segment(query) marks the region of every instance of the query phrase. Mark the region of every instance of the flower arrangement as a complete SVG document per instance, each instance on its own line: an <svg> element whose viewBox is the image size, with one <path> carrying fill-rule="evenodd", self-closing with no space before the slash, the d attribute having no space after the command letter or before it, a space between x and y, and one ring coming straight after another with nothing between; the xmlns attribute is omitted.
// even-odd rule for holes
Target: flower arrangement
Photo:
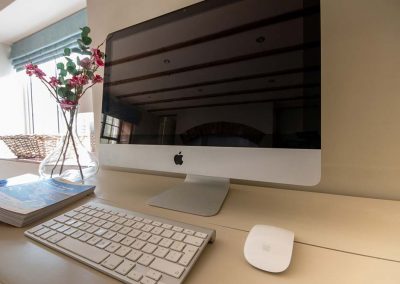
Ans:
<svg viewBox="0 0 400 284"><path fill-rule="evenodd" d="M95 48L89 47L93 40L89 37L90 27L82 27L80 37L77 41L78 47L64 49L64 57L66 60L66 64L61 62L57 64L57 69L56 76L52 76L48 77L37 65L30 63L25 66L26 74L30 76L36 76L46 87L52 96L59 105L62 111L62 115L66 123L67 131L55 160L51 166L50 177L52 177L58 166L60 177L62 174L67 154L71 145L75 154L75 158L78 166L81 180L85 179L80 159L80 154L78 150L78 143L77 139L73 134L73 126L76 119L77 108L79 101L92 86L103 81L102 75L96 74L98 68L104 65L105 53L99 50L103 43ZM75 59L71 58L73 53L78 54Z"/></svg>

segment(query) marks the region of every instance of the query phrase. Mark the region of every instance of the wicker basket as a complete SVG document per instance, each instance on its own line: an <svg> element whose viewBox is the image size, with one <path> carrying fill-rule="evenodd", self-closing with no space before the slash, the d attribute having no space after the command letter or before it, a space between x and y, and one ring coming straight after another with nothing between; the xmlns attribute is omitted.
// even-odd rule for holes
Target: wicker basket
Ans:
<svg viewBox="0 0 400 284"><path fill-rule="evenodd" d="M16 156L20 159L28 159L37 158L42 159L53 150L61 136L41 135L13 135L11 136L0 136L0 140L3 140L4 142L13 153Z"/></svg>

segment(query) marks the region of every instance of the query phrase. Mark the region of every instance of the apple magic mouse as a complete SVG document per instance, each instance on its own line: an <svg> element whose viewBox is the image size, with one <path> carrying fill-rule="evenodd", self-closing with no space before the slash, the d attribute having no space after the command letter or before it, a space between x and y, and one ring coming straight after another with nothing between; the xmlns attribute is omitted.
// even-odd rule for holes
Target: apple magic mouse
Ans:
<svg viewBox="0 0 400 284"><path fill-rule="evenodd" d="M294 233L288 230L272 226L264 225L255 225L250 231L245 242L244 251L245 259L253 266L262 270L275 273L282 272L287 269L290 263L292 254L294 239Z"/></svg>

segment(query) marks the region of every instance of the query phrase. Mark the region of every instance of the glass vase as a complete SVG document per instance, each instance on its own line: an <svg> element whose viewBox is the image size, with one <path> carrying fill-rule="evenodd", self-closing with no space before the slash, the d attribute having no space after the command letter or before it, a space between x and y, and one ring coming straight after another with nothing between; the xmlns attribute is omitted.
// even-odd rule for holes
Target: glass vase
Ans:
<svg viewBox="0 0 400 284"><path fill-rule="evenodd" d="M42 178L54 178L59 177L70 181L81 182L97 174L99 167L98 161L95 155L86 149L86 148L82 143L77 133L77 118L79 106L77 105L61 105L62 115L61 119L65 125L66 131L65 135L61 136L60 140L54 149L40 164L39 169L39 173Z"/></svg>

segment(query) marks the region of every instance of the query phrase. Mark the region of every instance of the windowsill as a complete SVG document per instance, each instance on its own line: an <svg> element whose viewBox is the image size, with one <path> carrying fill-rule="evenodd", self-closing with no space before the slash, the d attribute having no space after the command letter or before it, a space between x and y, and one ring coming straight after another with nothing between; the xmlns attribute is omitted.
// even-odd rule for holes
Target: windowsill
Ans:
<svg viewBox="0 0 400 284"><path fill-rule="evenodd" d="M34 158L30 159L26 159L10 158L4 158L0 157L0 161L6 161L17 162L26 163L41 164L39 163L43 160Z"/></svg>

